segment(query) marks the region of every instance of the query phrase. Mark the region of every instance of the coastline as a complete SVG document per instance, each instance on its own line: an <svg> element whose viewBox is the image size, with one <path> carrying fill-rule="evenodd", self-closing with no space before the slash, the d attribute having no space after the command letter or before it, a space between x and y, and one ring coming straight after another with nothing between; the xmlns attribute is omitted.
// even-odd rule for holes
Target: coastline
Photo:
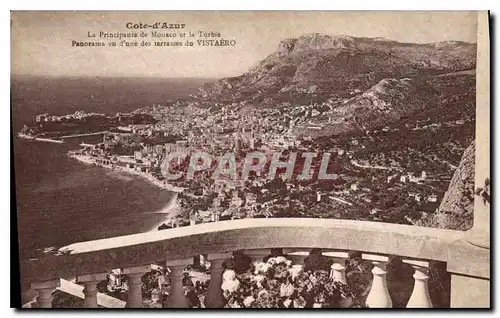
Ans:
<svg viewBox="0 0 500 318"><path fill-rule="evenodd" d="M85 155L77 154L71 154L70 157L79 161L86 164L91 164L106 168L110 170L115 171L121 172L138 176L149 182L152 185L161 189L177 193L181 193L184 189L180 187L177 187L159 180L147 173L143 172L136 171L135 169L119 166L113 165L111 166L102 164L95 161L93 157Z"/></svg>
<svg viewBox="0 0 500 318"><path fill-rule="evenodd" d="M97 163L92 157L85 155L71 154L70 157L77 160L82 163L90 165L96 165L107 169L113 172L123 173L140 177L152 185L156 187L169 192L172 194L172 198L166 206L157 211L152 212L156 214L165 214L165 218L157 223L146 232L157 231L160 225L168 223L168 221L175 219L178 214L179 204L178 206L177 195L184 189L162 182L151 175L143 172L140 172L130 168L118 166L110 166Z"/></svg>
<svg viewBox="0 0 500 318"><path fill-rule="evenodd" d="M165 215L164 219L160 221L151 227L147 232L149 232L158 231L158 227L164 224L167 224L177 216L178 216L179 209L179 205L177 199L178 192L172 192L172 197L169 203L164 207L158 211L153 213L161 214Z"/></svg>

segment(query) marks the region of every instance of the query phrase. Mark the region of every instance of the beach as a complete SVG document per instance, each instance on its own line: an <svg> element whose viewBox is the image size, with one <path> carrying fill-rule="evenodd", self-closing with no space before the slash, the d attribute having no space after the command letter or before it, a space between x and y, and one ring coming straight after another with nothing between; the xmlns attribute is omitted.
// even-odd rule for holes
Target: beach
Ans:
<svg viewBox="0 0 500 318"><path fill-rule="evenodd" d="M88 164L92 164L109 169L113 171L117 171L138 176L149 182L153 186L169 191L179 193L183 191L183 188L174 186L163 181L159 180L150 174L145 172L141 172L134 169L120 166L112 165L111 166L107 165L103 165L96 162L93 157L86 155L73 154L69 156L83 163Z"/></svg>
<svg viewBox="0 0 500 318"><path fill-rule="evenodd" d="M170 202L162 209L154 213L163 214L164 214L164 220L161 221L156 224L149 229L149 232L158 230L158 227L169 222L169 221L174 219L179 215L180 209L177 199L177 194L179 194L175 192L172 194L172 198Z"/></svg>

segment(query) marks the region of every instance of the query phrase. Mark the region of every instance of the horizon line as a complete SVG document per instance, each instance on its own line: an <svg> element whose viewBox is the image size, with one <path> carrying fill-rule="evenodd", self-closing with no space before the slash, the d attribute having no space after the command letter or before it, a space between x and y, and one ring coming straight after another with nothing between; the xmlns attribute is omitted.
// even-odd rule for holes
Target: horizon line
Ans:
<svg viewBox="0 0 500 318"><path fill-rule="evenodd" d="M191 76L187 77L173 77L151 76L129 75L57 75L49 74L45 75L39 74L17 74L11 73L10 76L11 79L23 77L42 78L109 78L128 78L161 79L181 79L188 80L186 79L207 80L217 80L226 77L195 77Z"/></svg>

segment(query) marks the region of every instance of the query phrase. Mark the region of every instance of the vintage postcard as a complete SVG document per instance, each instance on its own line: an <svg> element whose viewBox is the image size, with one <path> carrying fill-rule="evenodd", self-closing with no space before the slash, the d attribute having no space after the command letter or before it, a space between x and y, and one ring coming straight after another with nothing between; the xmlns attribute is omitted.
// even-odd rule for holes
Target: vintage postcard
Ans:
<svg viewBox="0 0 500 318"><path fill-rule="evenodd" d="M19 269L13 269L12 296L22 308L463 308L490 308L490 65L489 12L468 11L12 11L11 16L11 97L14 193L12 220L16 223Z"/></svg>

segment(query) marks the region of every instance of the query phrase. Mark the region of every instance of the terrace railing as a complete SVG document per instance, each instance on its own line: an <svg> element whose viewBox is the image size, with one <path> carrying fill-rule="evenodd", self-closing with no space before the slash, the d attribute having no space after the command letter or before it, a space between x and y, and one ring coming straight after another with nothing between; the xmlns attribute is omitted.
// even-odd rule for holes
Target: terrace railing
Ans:
<svg viewBox="0 0 500 318"><path fill-rule="evenodd" d="M373 282L365 303L371 308L393 306L386 279L389 256L397 255L414 268L414 287L406 307L433 307L428 288L429 262L436 261L446 263L446 271L451 275L450 307L489 307L490 291L490 251L487 244L471 244L467 239L472 235L467 232L363 221L300 218L284 219L269 218L265 219L247 219L215 222L165 230L78 243L67 246L61 255L54 255L22 262L21 275L30 282L32 288L38 292L38 303L40 307L52 307L53 290L58 287L62 278L76 277L76 281L84 285L84 307L98 307L96 286L112 269L120 268L128 278L129 289L126 307L142 307L141 276L151 270L150 264L165 261L170 270L171 289L167 301L167 306L177 308L187 307L188 303L183 291L182 274L185 267L193 262L193 257L200 255L209 255L211 277L205 302L206 307L221 307L224 303L221 287L223 267L222 262L231 256L233 251L242 250L256 261L269 254L270 248L280 248L296 263L302 263L311 248L321 248L324 255L334 258L331 275L338 280L345 281L345 262L348 251L360 251L364 259L373 263Z"/></svg>

